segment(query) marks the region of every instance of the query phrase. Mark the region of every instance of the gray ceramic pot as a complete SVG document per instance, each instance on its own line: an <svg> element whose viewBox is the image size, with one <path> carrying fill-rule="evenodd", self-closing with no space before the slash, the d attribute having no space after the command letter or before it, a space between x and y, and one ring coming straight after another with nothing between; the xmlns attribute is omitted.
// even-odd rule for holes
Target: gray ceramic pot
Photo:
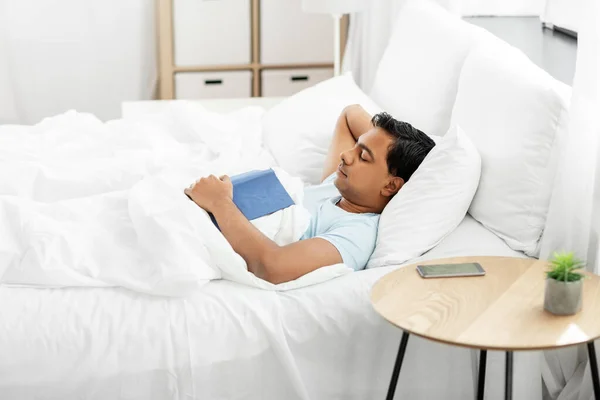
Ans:
<svg viewBox="0 0 600 400"><path fill-rule="evenodd" d="M572 282L565 282L547 278L546 281L544 303L544 309L553 314L558 315L570 315L575 314L581 310L582 306L582 295L583 279Z"/></svg>

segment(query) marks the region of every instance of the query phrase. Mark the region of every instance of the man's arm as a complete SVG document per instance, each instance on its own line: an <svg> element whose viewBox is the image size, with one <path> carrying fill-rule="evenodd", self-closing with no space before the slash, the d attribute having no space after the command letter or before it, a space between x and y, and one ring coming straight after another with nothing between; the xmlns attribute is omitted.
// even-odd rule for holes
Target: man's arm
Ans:
<svg viewBox="0 0 600 400"><path fill-rule="evenodd" d="M359 105L355 104L346 107L340 115L336 124L334 135L325 161L322 178L323 180L333 173L336 169L340 162L340 154L345 151L355 146L360 136L365 133L373 127L371 123L372 116Z"/></svg>
<svg viewBox="0 0 600 400"><path fill-rule="evenodd" d="M293 280L321 267L341 263L342 258L335 246L324 239L316 238L299 241L286 246L279 246L267 237L249 222L232 201L226 201L215 207L212 212L219 225L221 231L233 248L247 263L249 271L253 273L258 277L275 284Z"/></svg>
<svg viewBox="0 0 600 400"><path fill-rule="evenodd" d="M296 279L318 268L343 262L340 254L335 246L324 239L316 238L304 240L285 246L279 246L267 237L250 223L233 202L232 197L233 189L228 177L220 179L212 176L208 178L203 178L185 192L197 205L213 214L222 233L235 251L246 261L249 271L253 273L258 277L275 284L285 282Z"/></svg>

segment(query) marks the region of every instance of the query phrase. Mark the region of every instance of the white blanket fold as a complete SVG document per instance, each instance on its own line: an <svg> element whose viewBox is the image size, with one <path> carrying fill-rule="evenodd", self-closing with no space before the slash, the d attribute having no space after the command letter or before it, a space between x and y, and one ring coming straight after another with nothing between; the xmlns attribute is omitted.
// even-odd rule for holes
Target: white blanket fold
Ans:
<svg viewBox="0 0 600 400"><path fill-rule="evenodd" d="M208 112L196 104L182 103L171 108L168 112L141 120L115 120L105 124L90 115L71 112L45 120L33 127L0 127L0 283L13 285L41 287L94 286L118 286L141 292L169 296L184 296L210 280L224 278L259 287L282 290L313 283L345 273L349 270L343 265L325 268L287 285L274 286L255 277L247 271L245 262L232 248L207 215L183 194L183 189L199 177L211 174L235 174L249 170L274 167L274 160L261 146L260 108L249 108L226 116ZM273 168L297 205L254 221L254 225L281 246L298 240L306 228L310 217L302 205L303 182Z"/></svg>

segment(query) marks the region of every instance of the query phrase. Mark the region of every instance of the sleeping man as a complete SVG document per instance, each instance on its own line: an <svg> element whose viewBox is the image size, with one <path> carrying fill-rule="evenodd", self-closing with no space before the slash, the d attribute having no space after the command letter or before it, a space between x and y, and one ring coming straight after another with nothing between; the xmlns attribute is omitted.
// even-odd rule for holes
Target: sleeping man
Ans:
<svg viewBox="0 0 600 400"><path fill-rule="evenodd" d="M409 179L435 144L427 135L407 123L396 120L386 113L377 114L373 117L357 104L345 108L337 122L332 142L324 165L322 183L305 189L304 205L311 213L310 225L300 241L284 246L279 246L255 228L237 208L233 201L233 188L228 176L202 178L184 192L200 207L213 214L223 234L236 252L246 261L249 271L258 277L275 284L293 280L318 268L343 262L355 270L364 269L375 247L379 216L387 204Z"/></svg>

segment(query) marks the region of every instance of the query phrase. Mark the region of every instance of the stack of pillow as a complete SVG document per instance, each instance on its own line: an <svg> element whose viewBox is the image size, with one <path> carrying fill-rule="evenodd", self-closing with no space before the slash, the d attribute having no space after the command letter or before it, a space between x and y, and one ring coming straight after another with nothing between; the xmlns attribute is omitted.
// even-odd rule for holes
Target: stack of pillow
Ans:
<svg viewBox="0 0 600 400"><path fill-rule="evenodd" d="M451 14L434 2L422 0L407 0L399 11L393 32L378 68L369 96L387 111L398 118L408 121L429 134L444 135L449 126L460 126L472 141L479 153L482 161L480 183L469 210L469 214L513 249L534 257L538 257L552 194L554 181L562 139L566 133L570 88L537 66L520 51L487 31L470 24Z"/></svg>

